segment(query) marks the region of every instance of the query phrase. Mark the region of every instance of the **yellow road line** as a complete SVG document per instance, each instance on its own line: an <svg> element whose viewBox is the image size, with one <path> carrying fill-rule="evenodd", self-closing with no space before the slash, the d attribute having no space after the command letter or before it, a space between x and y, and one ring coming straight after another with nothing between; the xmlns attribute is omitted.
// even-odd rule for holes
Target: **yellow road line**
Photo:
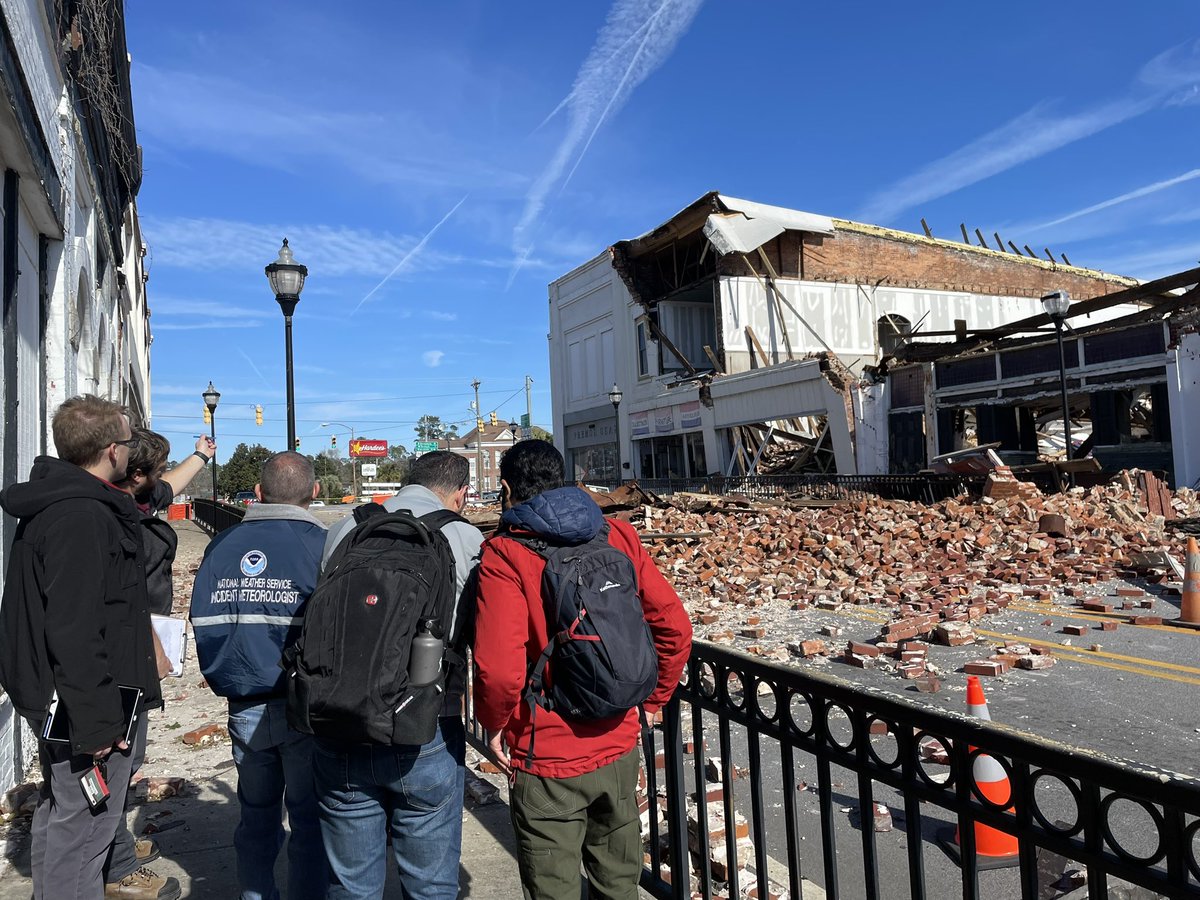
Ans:
<svg viewBox="0 0 1200 900"><path fill-rule="evenodd" d="M1100 655L1082 650L1081 655L1059 656L1060 660L1071 662L1079 662L1095 666L1117 670L1145 677L1194 685L1200 685L1200 678L1196 678L1173 674L1169 672L1158 672L1096 658L1091 657Z"/></svg>
<svg viewBox="0 0 1200 900"><path fill-rule="evenodd" d="M1058 659L1122 671L1146 677L1189 684L1200 685L1200 677L1189 677L1189 675L1200 676L1200 668L1191 667L1102 651L1095 651L1063 645L1057 642L1035 639L1013 634L975 629L979 635L1007 642L1046 646L1053 649ZM842 608L836 614L865 621L878 622L890 621L890 616L883 611L871 612L865 607L855 607L851 609ZM1172 632L1181 630L1170 626L1160 626ZM1135 626L1141 628L1155 626Z"/></svg>
<svg viewBox="0 0 1200 900"><path fill-rule="evenodd" d="M993 631L976 630L977 634L1022 644L1047 646L1054 649L1056 655L1060 652L1083 654L1088 660L1096 657L1124 662L1155 669L1164 669L1172 671L1184 672L1200 676L1200 668L1146 659L1141 657L1122 655L1104 651L1096 651L1064 645L1051 641L1032 639L1019 635L1011 635Z"/></svg>
<svg viewBox="0 0 1200 900"><path fill-rule="evenodd" d="M1068 618L1114 621L1141 629L1147 629L1163 631L1175 634L1191 630L1165 624L1159 625L1132 625L1127 618L1122 616L1072 608L1068 610L1058 607L1043 607L1018 605L1010 605L1008 609ZM1200 630L1192 633L1200 635ZM1149 612L1145 615L1156 615ZM1139 615L1137 612L1130 615Z"/></svg>

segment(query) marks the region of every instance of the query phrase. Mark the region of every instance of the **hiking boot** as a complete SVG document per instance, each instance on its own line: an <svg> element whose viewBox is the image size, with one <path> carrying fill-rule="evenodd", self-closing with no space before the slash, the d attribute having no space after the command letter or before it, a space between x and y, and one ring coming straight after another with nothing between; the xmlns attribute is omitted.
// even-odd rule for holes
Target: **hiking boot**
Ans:
<svg viewBox="0 0 1200 900"><path fill-rule="evenodd" d="M104 897L122 900L178 900L181 896L181 887L177 879L158 875L150 869L143 866L117 883L106 884Z"/></svg>
<svg viewBox="0 0 1200 900"><path fill-rule="evenodd" d="M136 861L140 867L157 859L161 856L160 849L153 839L136 839L134 845Z"/></svg>

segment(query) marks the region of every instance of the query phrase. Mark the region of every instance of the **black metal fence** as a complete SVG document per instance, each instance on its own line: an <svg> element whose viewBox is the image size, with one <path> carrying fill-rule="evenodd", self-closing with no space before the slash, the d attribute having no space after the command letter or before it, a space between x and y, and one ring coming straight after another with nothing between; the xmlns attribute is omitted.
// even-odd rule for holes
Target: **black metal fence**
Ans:
<svg viewBox="0 0 1200 900"><path fill-rule="evenodd" d="M660 496L688 492L728 495L734 494L766 499L799 498L842 501L872 498L934 502L964 493L980 494L985 478L981 475L920 474L847 475L798 474L763 476L712 476L695 478L639 479L637 485ZM617 486L617 481L589 481L588 485L611 489Z"/></svg>
<svg viewBox="0 0 1200 900"><path fill-rule="evenodd" d="M658 898L770 896L850 898L1033 898L1058 895L1046 887L1070 867L1085 873L1089 898L1106 898L1119 879L1168 897L1200 897L1200 781L1189 776L1140 768L964 715L932 709L894 694L865 688L828 675L774 663L697 641L676 695L665 709L650 751L643 750L646 776L648 865L641 886ZM979 757L990 757L1002 769L1007 785L976 781ZM467 706L468 727L476 745L482 747L482 733ZM1011 858L994 853L996 831L1000 831Z"/></svg>
<svg viewBox="0 0 1200 900"><path fill-rule="evenodd" d="M216 534L239 523L245 515L245 508L220 502L214 503L211 499L203 498L192 499L193 515L193 520L211 536Z"/></svg>
<svg viewBox="0 0 1200 900"><path fill-rule="evenodd" d="M1172 897L1199 897L1200 780L1188 776L1135 767L967 716L933 710L896 695L865 689L834 677L768 662L731 650L698 642L655 742L661 743L661 772L647 759L650 798L657 795L659 773L665 784L665 804L651 806L650 861L643 885L658 897L689 897L688 879L676 873L693 872L702 897L739 896L753 879L762 898L770 882L799 899L806 885L818 885L829 898L1042 897L1048 879L1070 865L1086 872L1089 898L1108 897L1111 877ZM994 870L993 833L983 832L987 847L977 853L976 826L1000 829L1014 845L1012 867ZM713 872L707 797L711 782L719 792L721 830L714 854L730 863ZM1002 768L1008 786L976 781L978 757L991 757ZM738 838L738 814L746 815L751 848ZM883 801L886 831L876 832L876 805ZM1040 857L1051 861L1039 874Z"/></svg>

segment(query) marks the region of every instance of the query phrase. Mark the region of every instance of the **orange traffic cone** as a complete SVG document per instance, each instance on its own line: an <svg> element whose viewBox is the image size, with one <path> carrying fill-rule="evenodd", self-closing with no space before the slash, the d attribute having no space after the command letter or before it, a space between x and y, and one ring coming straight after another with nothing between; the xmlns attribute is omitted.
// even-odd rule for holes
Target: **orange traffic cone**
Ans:
<svg viewBox="0 0 1200 900"><path fill-rule="evenodd" d="M982 870L1014 866L1019 863L1017 837L976 821L974 828L977 868ZM973 780L979 793L996 807L1004 807L1007 812L1012 810L1012 791L1004 767L990 756L980 753L974 757L972 769ZM967 703L969 713L979 718L990 721L991 717L981 683L977 676L967 676ZM941 841L955 860L961 862L961 847L959 831L956 826L951 842L948 831Z"/></svg>
<svg viewBox="0 0 1200 900"><path fill-rule="evenodd" d="M1185 569L1185 573L1182 586L1182 600L1179 621L1191 624L1200 624L1200 548L1195 537L1188 536Z"/></svg>

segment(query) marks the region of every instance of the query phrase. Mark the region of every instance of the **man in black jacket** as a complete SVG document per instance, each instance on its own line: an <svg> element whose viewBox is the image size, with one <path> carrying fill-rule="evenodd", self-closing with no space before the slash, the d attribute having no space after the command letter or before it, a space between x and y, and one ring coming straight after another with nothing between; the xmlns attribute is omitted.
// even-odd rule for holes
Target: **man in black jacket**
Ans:
<svg viewBox="0 0 1200 900"><path fill-rule="evenodd" d="M125 476L133 437L128 418L118 404L87 395L66 400L55 414L51 428L59 458L37 457L28 482L12 485L0 492L0 507L20 519L9 559L0 616L0 681L18 711L40 735L52 693L58 693L58 713L67 716L69 743L39 741L44 786L32 827L31 866L36 900L67 898L98 900L106 894L102 870L124 806L134 748L125 741L126 723L119 686L139 687L143 692L134 742L145 742L145 710L162 706L151 633L137 509L131 496L111 483ZM142 869L108 896L173 900L181 895L179 883ZM109 798L95 809L88 806L79 778L99 763L106 767Z"/></svg>

